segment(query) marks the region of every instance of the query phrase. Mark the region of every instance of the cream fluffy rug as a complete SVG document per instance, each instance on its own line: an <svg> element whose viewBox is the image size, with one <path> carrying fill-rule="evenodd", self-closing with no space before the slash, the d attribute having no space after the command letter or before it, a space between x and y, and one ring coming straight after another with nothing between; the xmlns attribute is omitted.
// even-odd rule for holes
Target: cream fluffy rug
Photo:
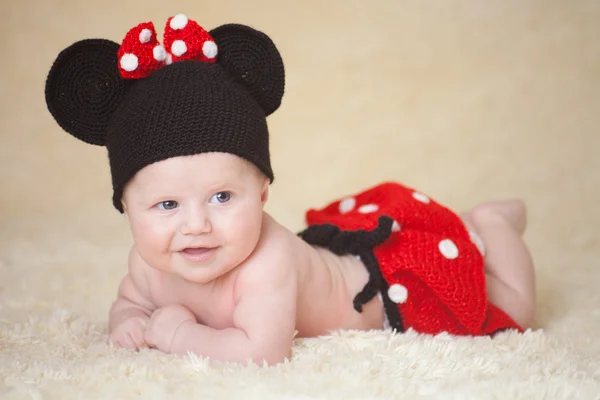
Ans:
<svg viewBox="0 0 600 400"><path fill-rule="evenodd" d="M23 0L2 3L0 91L0 397L8 399L299 398L600 399L600 239L600 132L600 3L592 1L356 1L180 1L100 2ZM107 311L124 270L130 238L124 218L111 208L109 175L105 149L84 145L60 130L46 111L43 96L44 77L58 51L79 39L98 36L120 41L128 29L142 21L153 20L161 33L166 18L182 11L209 29L228 22L243 22L267 32L280 48L287 68L287 84L283 107L270 118L275 181L267 210L293 231L303 228L303 210L386 179L396 179L416 187L455 209L466 209L478 201L514 195L523 196L531 209L526 237L537 265L538 311L535 329L522 335L508 333L489 338L432 337L384 332L337 332L324 338L296 341L291 362L271 368L214 364L195 357L174 357L147 350L138 354L106 346Z"/></svg>

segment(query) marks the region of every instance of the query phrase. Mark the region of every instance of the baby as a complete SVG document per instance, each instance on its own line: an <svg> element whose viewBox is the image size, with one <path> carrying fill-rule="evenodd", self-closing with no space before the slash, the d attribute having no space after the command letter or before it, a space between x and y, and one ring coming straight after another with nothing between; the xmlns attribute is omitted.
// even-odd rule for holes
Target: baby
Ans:
<svg viewBox="0 0 600 400"><path fill-rule="evenodd" d="M526 223L525 205L518 199L484 203L459 216L425 194L398 183L387 182L334 201L324 207L307 211L307 229L297 235L278 223L264 211L272 178L266 117L279 108L284 90L284 67L278 51L267 35L244 25L227 24L208 32L182 14L167 19L162 46L152 23L143 23L129 31L121 44L101 39L82 40L61 51L50 70L46 85L46 104L62 129L87 143L107 146L111 170L114 207L128 217L134 242L129 254L128 271L121 282L109 318L110 340L119 347L138 349L149 347L176 354L193 353L216 360L275 364L289 358L294 337L313 337L342 329L370 330L390 328L400 332L410 329L427 334L492 335L507 328L523 331L531 325L534 314L534 269L522 236Z"/></svg>

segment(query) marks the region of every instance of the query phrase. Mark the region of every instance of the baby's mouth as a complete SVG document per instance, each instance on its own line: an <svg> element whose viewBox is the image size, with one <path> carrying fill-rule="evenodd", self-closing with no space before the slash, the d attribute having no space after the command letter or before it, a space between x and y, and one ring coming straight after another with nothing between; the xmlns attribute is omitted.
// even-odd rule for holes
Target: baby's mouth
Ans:
<svg viewBox="0 0 600 400"><path fill-rule="evenodd" d="M192 262L201 262L206 261L212 257L218 247L197 247L193 248L185 248L179 252L183 257L185 259Z"/></svg>
<svg viewBox="0 0 600 400"><path fill-rule="evenodd" d="M186 248L181 251L185 253L187 253L186 254L199 256L207 253L214 249L215 248L201 247L199 248Z"/></svg>

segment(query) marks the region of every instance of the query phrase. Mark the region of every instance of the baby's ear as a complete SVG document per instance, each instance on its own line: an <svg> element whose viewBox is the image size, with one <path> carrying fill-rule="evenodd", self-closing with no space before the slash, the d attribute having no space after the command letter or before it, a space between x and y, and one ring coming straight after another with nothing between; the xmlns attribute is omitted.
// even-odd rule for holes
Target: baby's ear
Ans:
<svg viewBox="0 0 600 400"><path fill-rule="evenodd" d="M267 116L274 112L280 106L284 91L285 79L285 74L283 62L279 52L273 42L266 34L244 25L236 24L225 24L210 31L211 36L215 39L218 47L217 63L223 67L238 82L247 88L247 89L257 101Z"/></svg>
<svg viewBox="0 0 600 400"><path fill-rule="evenodd" d="M123 210L123 212L127 217L128 215L128 210L127 205L124 200L121 200L121 206Z"/></svg>
<svg viewBox="0 0 600 400"><path fill-rule="evenodd" d="M268 199L269 195L270 180L269 179L265 179L262 187L261 194L261 201L263 205L265 205Z"/></svg>
<svg viewBox="0 0 600 400"><path fill-rule="evenodd" d="M54 62L47 77L45 88L45 96L47 107L59 126L72 135L85 142L96 145L105 145L106 133L106 128L111 115L121 102L130 82L121 78L118 70L117 57L119 45L109 40L101 39L87 39L75 43L61 51Z"/></svg>

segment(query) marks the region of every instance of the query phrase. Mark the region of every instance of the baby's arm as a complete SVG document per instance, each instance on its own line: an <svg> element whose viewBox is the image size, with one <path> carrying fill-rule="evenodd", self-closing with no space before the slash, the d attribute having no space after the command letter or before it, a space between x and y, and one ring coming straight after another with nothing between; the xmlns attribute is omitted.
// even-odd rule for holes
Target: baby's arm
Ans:
<svg viewBox="0 0 600 400"><path fill-rule="evenodd" d="M119 347L132 348L140 349L138 348L148 347L144 339L144 334L147 323L154 307L147 297L147 284L140 267L141 259L133 247L129 256L129 272L120 283L118 291L118 297L112 304L109 315L109 328L110 340Z"/></svg>
<svg viewBox="0 0 600 400"><path fill-rule="evenodd" d="M165 338L163 351L178 354L185 354L189 351L204 357L222 361L244 362L249 359L258 364L262 364L263 360L270 364L278 363L289 357L295 331L297 284L297 277L293 270L277 265L264 268L249 268L239 273L235 286L236 305L233 316L234 328L218 330L196 323L191 317L180 325L170 338ZM165 315L165 325L169 324Z"/></svg>

